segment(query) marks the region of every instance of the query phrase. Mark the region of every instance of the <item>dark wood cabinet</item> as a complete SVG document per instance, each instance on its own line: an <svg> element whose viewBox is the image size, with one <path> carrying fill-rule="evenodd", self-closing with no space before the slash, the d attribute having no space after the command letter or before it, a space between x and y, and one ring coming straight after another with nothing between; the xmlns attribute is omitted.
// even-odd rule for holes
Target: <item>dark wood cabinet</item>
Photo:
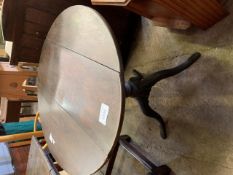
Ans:
<svg viewBox="0 0 233 175"><path fill-rule="evenodd" d="M219 21L225 17L228 13L223 7L224 0L91 0L93 4L100 5L110 5L123 6L127 9L150 19L154 21L155 25L181 29L185 29L191 25L188 24L192 24L202 29L206 29L212 26Z"/></svg>
<svg viewBox="0 0 233 175"><path fill-rule="evenodd" d="M65 9L73 5L84 5L91 6L100 12L105 17L112 27L120 46L121 51L122 49L124 59L125 61L128 50L129 44L127 39L132 33L135 28L134 23L137 17L136 15L123 9L119 7L106 7L92 6L90 1L86 0L20 0L4 0L3 5L2 23L4 39L13 42L12 52L10 60L10 64L16 65L19 62L29 62L38 63L40 58L41 51L43 43L50 28L56 17Z"/></svg>

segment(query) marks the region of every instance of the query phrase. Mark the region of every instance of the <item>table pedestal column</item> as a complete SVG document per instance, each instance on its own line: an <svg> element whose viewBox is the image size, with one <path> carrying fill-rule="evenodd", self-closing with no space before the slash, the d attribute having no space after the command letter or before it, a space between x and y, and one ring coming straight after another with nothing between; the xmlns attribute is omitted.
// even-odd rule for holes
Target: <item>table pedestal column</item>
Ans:
<svg viewBox="0 0 233 175"><path fill-rule="evenodd" d="M175 75L183 71L189 67L200 58L201 54L197 52L193 54L192 54L185 62L173 68L159 71L148 75L141 73L136 70L132 71L134 72L134 76L129 79L125 84L125 87L126 97L131 97L135 98L138 102L143 114L147 116L155 119L159 122L160 126L160 133L161 137L165 139L167 136L166 130L165 123L163 119L160 115L160 114L155 111L150 107L149 102L149 97L151 89L155 84L161 80Z"/></svg>

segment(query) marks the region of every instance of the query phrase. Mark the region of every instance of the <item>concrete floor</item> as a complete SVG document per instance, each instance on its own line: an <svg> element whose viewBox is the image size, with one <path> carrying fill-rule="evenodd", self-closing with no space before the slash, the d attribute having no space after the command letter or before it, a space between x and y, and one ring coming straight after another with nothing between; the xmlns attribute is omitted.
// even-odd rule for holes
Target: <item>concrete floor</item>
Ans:
<svg viewBox="0 0 233 175"><path fill-rule="evenodd" d="M144 117L133 99L127 99L125 113L125 118L122 133L130 135L137 144L148 153L153 161L158 165L166 164L171 167L175 174L180 175L204 175L208 174L217 175L233 175L233 1L228 1L226 5L231 14L226 18L208 30L204 31L193 29L186 31L178 31L154 26L150 21L144 18L142 20L141 25L132 50L129 63L126 69L126 80L131 74L132 69L136 69L146 73L172 67L184 61L193 52L198 51L202 53L202 57L192 67L176 76L160 82L154 86L150 95L150 105L159 112L167 122L168 138L164 140L160 138L158 124L152 119ZM146 170L126 153L120 149L114 169L113 175L141 175L146 174Z"/></svg>

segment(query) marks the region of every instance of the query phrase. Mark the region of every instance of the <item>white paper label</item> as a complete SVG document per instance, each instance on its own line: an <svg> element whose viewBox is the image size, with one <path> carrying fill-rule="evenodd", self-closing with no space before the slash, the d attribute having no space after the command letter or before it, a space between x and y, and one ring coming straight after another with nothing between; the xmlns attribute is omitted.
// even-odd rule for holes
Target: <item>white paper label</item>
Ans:
<svg viewBox="0 0 233 175"><path fill-rule="evenodd" d="M50 142L53 144L55 144L55 141L52 135L52 133L50 133L49 138Z"/></svg>
<svg viewBox="0 0 233 175"><path fill-rule="evenodd" d="M107 121L107 119L109 111L109 106L103 103L101 105L99 117L99 122L104 125L106 125Z"/></svg>

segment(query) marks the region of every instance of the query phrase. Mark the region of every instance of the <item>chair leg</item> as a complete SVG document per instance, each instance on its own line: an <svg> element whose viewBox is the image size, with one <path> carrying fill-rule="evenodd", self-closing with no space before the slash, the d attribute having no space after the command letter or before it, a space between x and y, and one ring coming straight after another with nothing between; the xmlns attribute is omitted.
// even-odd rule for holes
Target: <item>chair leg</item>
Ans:
<svg viewBox="0 0 233 175"><path fill-rule="evenodd" d="M140 148L132 142L131 138L127 135L122 135L124 136L120 136L118 143L112 153L112 157L110 158L106 173L106 175L111 175L112 171L116 158L118 150L120 146L136 159L138 161L146 168L150 171L150 175L169 175L171 171L171 170L168 166L164 165L158 167L151 161L150 161Z"/></svg>

